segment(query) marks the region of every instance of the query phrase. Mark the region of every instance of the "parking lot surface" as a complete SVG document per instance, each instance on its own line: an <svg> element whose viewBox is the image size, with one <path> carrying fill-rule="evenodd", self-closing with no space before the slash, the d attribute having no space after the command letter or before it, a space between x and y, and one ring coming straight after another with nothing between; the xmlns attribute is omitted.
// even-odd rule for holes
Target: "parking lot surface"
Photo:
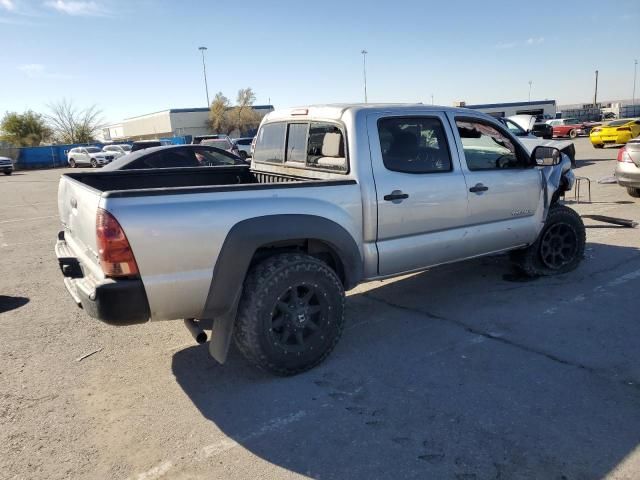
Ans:
<svg viewBox="0 0 640 480"><path fill-rule="evenodd" d="M292 378L277 378L254 370L234 350L226 366L215 364L205 346L196 346L181 322L161 322L116 329L91 319L75 306L65 290L53 251L58 226L56 194L57 180L64 170L18 171L11 177L0 177L0 478L102 478L119 479L274 478L369 479L373 478L502 479L640 479L640 313L640 231L587 220L587 256L579 268L568 275L525 281L512 273L507 257L497 256L446 266L398 279L364 284L348 294L345 333L335 352L319 368ZM615 184L598 184L597 180L613 175L617 148L594 150L586 138L576 139L578 164L575 174L592 179L591 203L575 203L572 191L566 201L581 214L598 214L640 220L640 201Z"/></svg>

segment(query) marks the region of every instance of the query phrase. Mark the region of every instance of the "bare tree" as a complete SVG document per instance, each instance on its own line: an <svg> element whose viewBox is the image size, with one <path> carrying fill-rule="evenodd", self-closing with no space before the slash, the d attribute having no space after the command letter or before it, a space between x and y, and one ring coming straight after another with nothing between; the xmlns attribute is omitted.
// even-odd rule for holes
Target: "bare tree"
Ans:
<svg viewBox="0 0 640 480"><path fill-rule="evenodd" d="M71 144L82 143L89 143L93 141L96 134L103 124L102 116L102 112L94 105L85 109L80 109L74 105L72 101L63 98L61 101L47 105L51 113L47 117L54 133L54 137L58 142Z"/></svg>

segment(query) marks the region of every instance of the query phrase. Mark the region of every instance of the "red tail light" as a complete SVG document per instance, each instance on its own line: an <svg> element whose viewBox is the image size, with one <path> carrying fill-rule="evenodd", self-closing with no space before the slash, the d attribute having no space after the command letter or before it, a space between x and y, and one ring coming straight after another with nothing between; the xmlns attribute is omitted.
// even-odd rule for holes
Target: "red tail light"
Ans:
<svg viewBox="0 0 640 480"><path fill-rule="evenodd" d="M101 266L106 276L111 277L128 277L138 275L139 271L132 251L124 231L116 219L108 212L102 209L98 209L96 221L96 229L98 250Z"/></svg>
<svg viewBox="0 0 640 480"><path fill-rule="evenodd" d="M618 131L631 131L630 127L622 127L615 129Z"/></svg>
<svg viewBox="0 0 640 480"><path fill-rule="evenodd" d="M631 158L630 154L627 152L625 146L618 151L617 160L619 162L629 163L633 163L633 161Z"/></svg>
<svg viewBox="0 0 640 480"><path fill-rule="evenodd" d="M601 128L595 128L591 130L592 133L596 133L601 131Z"/></svg>

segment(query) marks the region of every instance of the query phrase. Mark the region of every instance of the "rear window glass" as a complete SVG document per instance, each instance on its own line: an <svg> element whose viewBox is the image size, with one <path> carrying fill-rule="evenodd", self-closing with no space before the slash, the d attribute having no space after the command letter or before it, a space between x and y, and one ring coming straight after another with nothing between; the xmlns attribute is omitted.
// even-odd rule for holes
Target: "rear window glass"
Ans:
<svg viewBox="0 0 640 480"><path fill-rule="evenodd" d="M607 125L610 126L621 126L626 124L630 122L630 120L616 120L618 121L613 121L608 123Z"/></svg>
<svg viewBox="0 0 640 480"><path fill-rule="evenodd" d="M254 160L258 161L276 163L282 163L284 159L284 142L286 123L271 123L263 126L258 133L254 155Z"/></svg>
<svg viewBox="0 0 640 480"><path fill-rule="evenodd" d="M308 124L305 123L301 124L288 124L287 149L286 162L299 162L305 164L307 157L307 134Z"/></svg>
<svg viewBox="0 0 640 480"><path fill-rule="evenodd" d="M348 170L345 152L345 143L344 136L340 128L334 124L324 123L311 123L309 129L307 151L307 166L314 168L333 170L346 172Z"/></svg>

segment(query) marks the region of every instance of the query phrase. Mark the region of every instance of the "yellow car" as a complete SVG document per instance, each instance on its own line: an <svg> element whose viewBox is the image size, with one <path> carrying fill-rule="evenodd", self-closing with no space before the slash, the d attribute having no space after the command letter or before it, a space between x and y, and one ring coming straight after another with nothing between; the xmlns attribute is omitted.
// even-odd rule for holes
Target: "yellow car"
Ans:
<svg viewBox="0 0 640 480"><path fill-rule="evenodd" d="M602 148L606 145L625 144L630 140L640 135L640 119L622 119L609 122L599 127L593 128L590 133L590 138L591 142L595 148Z"/></svg>

